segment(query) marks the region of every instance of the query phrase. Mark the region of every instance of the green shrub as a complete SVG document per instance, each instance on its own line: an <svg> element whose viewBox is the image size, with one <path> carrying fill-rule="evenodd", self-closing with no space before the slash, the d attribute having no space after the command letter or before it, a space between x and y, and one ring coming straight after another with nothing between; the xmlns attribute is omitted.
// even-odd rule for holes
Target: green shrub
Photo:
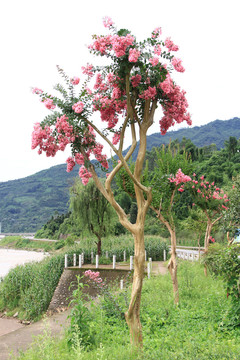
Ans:
<svg viewBox="0 0 240 360"><path fill-rule="evenodd" d="M232 304L231 312L225 322L225 326L231 327L240 326L240 261L240 246L236 245L226 246L218 244L209 245L209 249L207 253L204 258L204 262L212 273L217 276L221 277L226 284L227 296L231 298Z"/></svg>

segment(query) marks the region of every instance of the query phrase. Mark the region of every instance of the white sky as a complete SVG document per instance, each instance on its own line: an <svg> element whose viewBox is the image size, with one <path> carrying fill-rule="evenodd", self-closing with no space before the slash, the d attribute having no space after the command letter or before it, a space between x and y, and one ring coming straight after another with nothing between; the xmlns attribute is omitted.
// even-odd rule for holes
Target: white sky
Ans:
<svg viewBox="0 0 240 360"><path fill-rule="evenodd" d="M102 17L110 15L118 29L127 28L140 40L148 37L155 28L161 26L163 31L163 39L170 36L180 49L176 56L182 58L186 72L178 75L177 80L180 86L187 91L190 112L192 116L193 126L199 126L218 119L227 120L240 114L239 84L240 80L239 19L239 0L233 0L171 0L150 0L145 2L124 0L119 1L99 0L86 1L76 0L20 0L4 0L0 6L0 31L1 35L0 50L0 105L1 112L0 125L0 181L4 181L24 177L51 166L65 162L69 154L65 153L57 154L56 158L46 158L45 154L39 156L36 151L31 151L31 135L34 123L41 121L48 111L31 92L31 87L39 87L51 93L53 87L59 80L55 65L59 65L71 76L81 76L81 67L92 60L86 47L91 41L91 35L104 33L105 29L102 24ZM156 125L152 128L151 133L159 132L158 119L156 118Z"/></svg>

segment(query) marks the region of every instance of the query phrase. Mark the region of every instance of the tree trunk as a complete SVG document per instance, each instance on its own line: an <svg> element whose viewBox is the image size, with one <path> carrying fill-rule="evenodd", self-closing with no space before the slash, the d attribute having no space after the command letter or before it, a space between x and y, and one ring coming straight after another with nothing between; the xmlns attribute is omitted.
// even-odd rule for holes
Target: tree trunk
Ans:
<svg viewBox="0 0 240 360"><path fill-rule="evenodd" d="M97 254L100 256L102 252L101 249L101 239L98 239L97 246Z"/></svg>
<svg viewBox="0 0 240 360"><path fill-rule="evenodd" d="M204 252L206 253L208 251L209 243L209 239L213 225L211 221L209 220L211 219L208 219L206 231L205 235L204 246ZM204 268L204 273L206 277L207 275L207 267L205 263Z"/></svg>
<svg viewBox="0 0 240 360"><path fill-rule="evenodd" d="M145 254L144 237L144 233L142 228L134 237L135 248L134 261L134 268L132 288L131 298L128 310L125 314L126 321L128 325L130 330L131 342L134 346L138 347L142 347L142 328L140 320L140 310L141 294L144 274Z"/></svg>
<svg viewBox="0 0 240 360"><path fill-rule="evenodd" d="M179 291L178 287L177 270L177 266L176 247L176 236L175 229L169 229L171 237L171 256L168 265L168 269L170 273L173 285L174 301L175 305L179 303Z"/></svg>

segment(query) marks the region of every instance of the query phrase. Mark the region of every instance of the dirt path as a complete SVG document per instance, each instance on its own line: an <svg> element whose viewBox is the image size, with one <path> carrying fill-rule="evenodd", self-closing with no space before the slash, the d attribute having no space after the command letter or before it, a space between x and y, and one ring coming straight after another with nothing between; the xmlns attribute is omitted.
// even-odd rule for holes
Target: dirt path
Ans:
<svg viewBox="0 0 240 360"><path fill-rule="evenodd" d="M22 326L22 327L1 336L0 337L0 360L6 360L10 359L10 354L14 355L18 355L20 350L25 350L30 347L35 337L43 333L48 328L51 332L52 336L58 335L63 332L69 320L67 318L69 314L70 310L66 311L52 316L32 324Z"/></svg>
<svg viewBox="0 0 240 360"><path fill-rule="evenodd" d="M45 319L29 325L23 325L15 319L8 319L0 318L0 360L10 360L10 354L18 355L20 350L25 350L30 347L35 337L43 333L47 327L51 332L52 336L59 335L67 326L68 319L67 318L71 310L66 311L61 313L55 314ZM155 275L164 275L168 272L163 262L152 262L152 273Z"/></svg>

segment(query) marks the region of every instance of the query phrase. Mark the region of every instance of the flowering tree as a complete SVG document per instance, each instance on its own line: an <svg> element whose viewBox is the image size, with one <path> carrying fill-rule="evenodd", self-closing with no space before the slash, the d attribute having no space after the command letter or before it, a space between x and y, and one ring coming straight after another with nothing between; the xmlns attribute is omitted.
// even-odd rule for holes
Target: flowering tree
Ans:
<svg viewBox="0 0 240 360"><path fill-rule="evenodd" d="M176 236L174 206L177 201L180 201L180 195L184 190L184 184L192 180L190 176L186 175L192 173L192 164L187 153L171 150L171 143L166 149L164 146L159 150L155 147L155 156L153 170L149 173L147 161L142 176L142 182L144 185L152 188L152 200L150 208L156 213L157 217L169 232L171 241L171 256L168 264L168 268L170 273L173 285L174 299L175 304L179 302L179 296L177 274L176 247ZM134 188L133 183L124 169L121 169L116 179L119 186L132 197L134 197ZM129 168L134 169L134 163L131 163Z"/></svg>
<svg viewBox="0 0 240 360"><path fill-rule="evenodd" d="M215 242L214 238L211 236L211 232L214 225L222 218L225 211L228 210L227 204L229 200L227 194L225 194L223 190L217 187L214 182L210 183L205 179L204 175L201 176L199 181L195 179L197 175L193 174L193 179L191 184L194 204L200 207L207 219L207 225L205 234L204 245L205 252L207 252L209 246L209 242ZM205 274L207 274L207 269L205 265Z"/></svg>
<svg viewBox="0 0 240 360"><path fill-rule="evenodd" d="M223 190L217 187L214 182L210 183L205 179L204 175L201 176L199 181L195 179L195 174L193 175L194 179L192 181L192 191L194 198L194 204L200 207L204 213L207 218L207 226L205 234L204 247L206 252L208 250L209 242L212 239L211 234L212 227L222 218L224 212L228 209L227 204L229 200L227 194L225 194Z"/></svg>
<svg viewBox="0 0 240 360"><path fill-rule="evenodd" d="M174 215L174 203L176 200L184 190L184 183L191 181L191 177L185 174L190 174L192 171L192 166L186 153L181 154L177 152L173 154L169 145L167 151L163 148L160 152L156 151L156 163L153 172L153 176L150 182L153 188L152 192L153 200L150 206L157 215L157 217L168 230L170 235L171 243L171 256L168 264L168 268L170 273L173 285L174 299L175 304L179 302L179 297L177 273L176 246L177 246L176 237L176 233Z"/></svg>
<svg viewBox="0 0 240 360"><path fill-rule="evenodd" d="M42 102L52 113L40 124L35 124L32 140L32 149L39 147L39 153L46 152L46 156L54 156L58 150L63 151L69 144L73 155L67 159L67 171L71 171L76 164L80 165L79 175L85 185L91 176L101 192L114 208L122 225L133 234L135 249L133 283L130 304L125 316L130 329L131 339L134 344L138 345L142 343L142 333L140 319L140 305L144 266L145 253L144 244L144 225L146 214L152 199L151 188L144 186L141 182L141 174L146 151L146 139L147 133L154 120L154 114L159 104L163 110L163 117L159 120L161 133L165 134L168 128L183 121L191 124L190 116L187 112L187 102L185 98L185 92L176 85L170 74L174 70L180 72L184 71L181 60L173 56L172 52L177 51L178 47L168 37L164 42L161 38L161 29L157 28L152 32L151 37L141 42L137 42L136 38L127 30L123 29L118 31L110 18L104 18L104 25L109 31L108 35L93 36L93 42L89 47L91 53L105 58L105 66L94 66L89 64L81 69L86 78L83 82L77 77L69 78L61 68L57 67L67 86L67 91L60 83L54 88L62 94L61 99L36 88L32 91L39 95ZM131 224L126 214L116 201L111 186L113 179L123 166L134 183L135 196L138 208L137 223ZM103 168L108 169L107 157L103 152L103 143L96 140L96 135L109 146L119 159L118 163L109 174L104 185L100 180L95 170L95 166L90 162L90 156L94 156L98 164ZM139 138L139 147L134 172L129 169L127 162L131 156L137 144L137 129ZM131 133L132 144L126 156L122 154L125 135L128 127ZM101 121L94 121L93 113L99 113ZM74 90L80 85L78 93Z"/></svg>
<svg viewBox="0 0 240 360"><path fill-rule="evenodd" d="M237 233L239 228L240 228L240 175L237 175L237 176L233 178L233 181L229 190L228 188L228 194L230 199L228 211L224 213L222 228L223 231L227 233L227 238L229 246L233 242L234 238Z"/></svg>

